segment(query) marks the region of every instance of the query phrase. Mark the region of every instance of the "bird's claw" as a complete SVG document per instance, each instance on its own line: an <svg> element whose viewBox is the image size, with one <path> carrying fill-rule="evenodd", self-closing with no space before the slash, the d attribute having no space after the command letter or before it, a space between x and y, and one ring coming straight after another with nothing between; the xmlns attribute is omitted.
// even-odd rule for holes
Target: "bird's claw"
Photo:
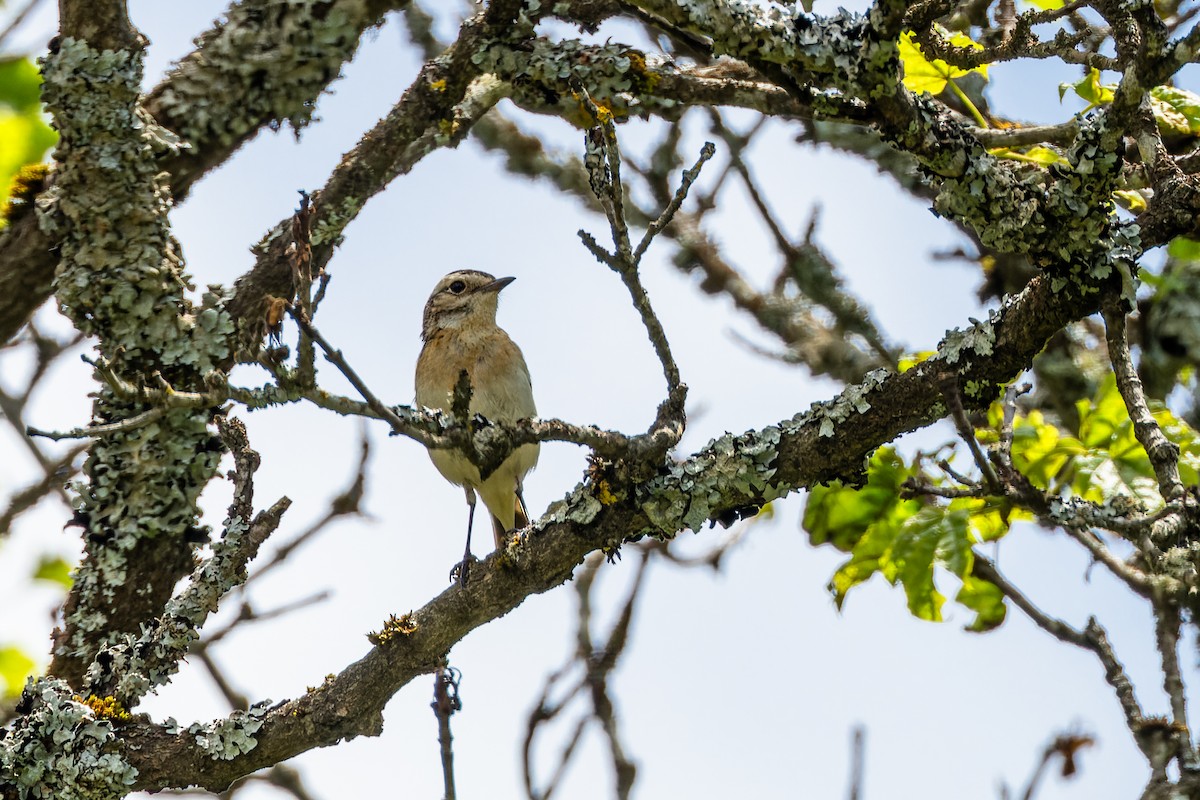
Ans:
<svg viewBox="0 0 1200 800"><path fill-rule="evenodd" d="M449 578L451 582L458 582L460 586L465 588L467 584L471 565L479 560L474 555L470 555L454 566L449 573Z"/></svg>

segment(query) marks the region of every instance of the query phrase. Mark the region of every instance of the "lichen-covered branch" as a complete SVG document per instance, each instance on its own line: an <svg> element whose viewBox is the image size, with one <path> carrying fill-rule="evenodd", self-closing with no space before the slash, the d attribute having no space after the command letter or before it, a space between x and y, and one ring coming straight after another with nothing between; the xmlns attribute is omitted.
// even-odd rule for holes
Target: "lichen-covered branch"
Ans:
<svg viewBox="0 0 1200 800"><path fill-rule="evenodd" d="M62 265L55 285L59 304L82 333L98 337L100 354L124 374L147 378L156 372L185 390L203 386L201 375L227 354L228 319L215 307L194 307L181 291L188 281L168 230L169 190L163 184L154 153L176 149L176 139L155 125L140 107L141 50L100 50L66 30L55 52L43 59L44 97L60 135L55 184L43 195L38 214L41 227L61 242ZM202 534L195 499L215 472L221 447L213 442L206 409L173 409L146 427L117 432L94 443L84 466L85 481L78 485L76 522L88 531L86 551L69 598L50 673L79 686L83 670L103 645L114 643L160 613L177 580L190 568L191 547ZM123 400L102 383L92 414L103 426L150 410L144 405Z"/></svg>
<svg viewBox="0 0 1200 800"><path fill-rule="evenodd" d="M312 194L318 210L311 223L312 269L317 272L329 261L346 225L352 221L367 201L435 149L456 146L468 133L475 122L506 94L507 88L492 76L484 75L471 58L487 39L509 29L515 10L510 3L494 3L463 23L459 38L440 57L428 61L391 111L343 158L322 189ZM254 269L237 281L229 308L240 327L238 349L252 359L264 334L265 305L273 296L290 300L294 291L289 253L293 242L290 217L276 225L255 248L258 256Z"/></svg>
<svg viewBox="0 0 1200 800"><path fill-rule="evenodd" d="M1093 308L1094 295L1069 301L1066 293L1049 291L1048 282L1035 280L1029 289L988 322L943 344L938 357L902 374L874 375L829 403L819 404L797 418L738 437L726 436L679 463L663 466L648 480L623 484L619 470L604 471L575 489L564 502L553 507L527 534L475 567L474 579L466 588L452 587L411 615L403 630L312 692L268 711L259 719L252 750L215 759L190 736L140 724L129 731L130 755L139 771L136 787L151 790L190 782L218 790L237 777L310 748L332 744L346 737L379 733L383 703L416 676L433 671L450 647L469 631L511 610L528 596L561 585L589 552L643 536L670 536L686 527L700 528L708 519L730 522L777 496L818 481L861 475L864 456L880 443L939 419L945 411L940 393L929 379L929 370L958 369L963 385L994 386L1020 369L1059 325ZM1110 658L1104 662L1115 683L1125 680ZM1119 689L1123 698L1133 696L1129 687Z"/></svg>
<svg viewBox="0 0 1200 800"><path fill-rule="evenodd" d="M86 688L90 694L115 697L123 706L131 707L149 691L166 683L179 667L180 663L199 636L199 629L229 591L246 580L246 566L269 535L275 531L291 501L283 497L267 510L250 517L252 490L246 471L253 469L244 449L239 456L238 486L220 541L213 546L213 553L191 575L187 589L168 602L162 615L147 626L139 636L129 636L123 641L103 648L86 674ZM234 420L224 424L235 428L233 433L226 432L227 437L238 436Z"/></svg>
<svg viewBox="0 0 1200 800"><path fill-rule="evenodd" d="M1144 448L1157 476L1160 491L1164 499L1169 502L1180 499L1185 491L1178 470L1179 448L1167 439L1155 420L1147 404L1140 379L1133 364L1126 335L1126 315L1124 309L1113 303L1105 305L1104 313L1109 353L1117 383L1133 424L1135 435Z"/></svg>
<svg viewBox="0 0 1200 800"><path fill-rule="evenodd" d="M177 134L186 146L156 153L159 169L170 173L167 181L176 200L183 199L195 181L220 164L266 126L289 122L299 128L310 118L318 97L340 73L342 65L354 55L363 32L380 21L385 11L407 5L407 0L243 0L232 4L222 21L198 39L198 48L179 62L174 71L144 99L145 110L160 124ZM34 215L25 215L0 232L0 342L9 340L49 296L56 263L54 233L40 228ZM86 27L101 17L87 4L72 4ZM255 69L247 70L243 62L249 53L255 55ZM121 34L110 41L113 50L129 34Z"/></svg>

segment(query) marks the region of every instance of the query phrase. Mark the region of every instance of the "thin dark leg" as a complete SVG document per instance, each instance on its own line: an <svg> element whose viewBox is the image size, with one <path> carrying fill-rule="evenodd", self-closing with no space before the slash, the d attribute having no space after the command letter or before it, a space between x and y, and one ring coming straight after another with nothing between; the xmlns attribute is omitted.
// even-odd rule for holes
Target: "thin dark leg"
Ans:
<svg viewBox="0 0 1200 800"><path fill-rule="evenodd" d="M463 560L451 570L451 580L457 579L461 587L466 587L468 580L470 565L473 559L471 548L471 537L473 526L473 521L476 505L474 491L468 487L466 490L469 507L468 528Z"/></svg>

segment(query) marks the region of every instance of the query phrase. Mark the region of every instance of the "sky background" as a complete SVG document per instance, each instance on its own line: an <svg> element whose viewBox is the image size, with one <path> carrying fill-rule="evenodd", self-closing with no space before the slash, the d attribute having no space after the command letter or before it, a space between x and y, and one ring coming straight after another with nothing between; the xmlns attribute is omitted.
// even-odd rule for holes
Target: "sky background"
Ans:
<svg viewBox="0 0 1200 800"><path fill-rule="evenodd" d="M657 563L651 568L628 650L611 683L627 752L638 764L637 797L843 797L848 784L851 730L866 727L866 798L989 798L1002 781L1022 788L1045 744L1068 729L1096 735L1075 781L1046 780L1039 798L1126 798L1140 793L1146 771L1096 660L1047 636L1014 611L999 630L983 636L962 632L970 615L948 605L946 624L921 623L907 613L903 593L878 579L852 593L840 614L825 587L843 555L809 546L799 526L801 495L775 503L773 519L757 523L716 574ZM660 367L618 277L594 261L575 235L583 227L606 243L607 225L572 199L507 172L470 140L454 151L437 151L365 206L328 268L333 278L316 323L385 403L410 403L422 305L439 277L453 269L474 268L518 278L503 294L498 320L526 352L540 415L631 432L644 431L665 391ZM461 490L442 481L421 446L372 424L366 519L338 522L248 591L262 612L325 590L331 599L270 622L244 627L213 652L234 686L253 700L292 698L367 652L366 633L437 595L460 554L466 515ZM820 206L818 239L890 339L910 351L933 350L946 330L981 317L975 267L930 258L965 243L953 230L859 159L795 145L796 123L772 123L750 154L750 163L780 219L797 236ZM297 206L297 190L319 189L338 160L398 99L420 66L397 18L364 38L364 44L298 141L291 131L264 132L200 184L171 217L196 286L231 282L253 265L249 247ZM666 241L651 247L642 275L690 390L691 424L679 451L691 454L717 435L771 425L837 393L837 385L753 352L739 337L772 347L754 323L671 267ZM463 711L453 718L459 796L465 798L522 798L521 740L545 679L573 649L575 593L568 585L538 597L458 643L449 659L462 673ZM1164 713L1149 614L1061 535L1023 526L998 545L1000 567L1044 609L1080 627L1091 613L1105 624L1150 713ZM260 560L318 519L353 476L362 424L297 404L250 414L238 409L263 460L255 482L260 507L285 494L295 502ZM386 706L384 735L307 753L293 761L316 798L441 797L442 784L429 677L403 688ZM0 639L42 654L58 593L24 580L40 555L78 556L77 538L61 506L49 501L23 518L0 548ZM146 86L152 87L221 11L225 3L131 1L131 18L149 40ZM1063 121L1082 104L1059 104L1057 85L1080 74L1059 64L1013 65L992 68L991 108L1036 123ZM733 179L711 221L724 251L760 287L779 270L776 248ZM60 365L30 408L28 424L47 429L75 428L89 419L89 371L73 357ZM138 709L186 725L227 715L226 703L198 663ZM579 482L587 452L571 444L543 444L539 467L527 480L526 497L535 515ZM592 734L559 796L566 798L610 798L613 783L600 736ZM596 630L606 632L637 560L629 557L601 571ZM561 121L515 113L516 121L565 152L582 153L582 134ZM9 436L0 463L0 490L25 484L31 465ZM19 51L37 53L55 28L49 6L22 27ZM632 122L619 128L623 148L634 152L662 129L655 123ZM202 498L208 523L219 527L230 491L218 480ZM703 552L728 534L707 530L679 535L685 552ZM954 438L948 426L902 440L909 450ZM18 385L22 366L5 353L0 380ZM319 374L326 389L353 393L330 366ZM724 157L720 147L697 186L710 186ZM538 763L552 766L560 741L546 738ZM257 385L266 375L240 367L234 382ZM697 154L705 131L694 124L686 152ZM283 795L257 786L238 795L249 800ZM474 540L480 556L490 538L483 527ZM1196 654L1189 640L1182 655L1190 669Z"/></svg>

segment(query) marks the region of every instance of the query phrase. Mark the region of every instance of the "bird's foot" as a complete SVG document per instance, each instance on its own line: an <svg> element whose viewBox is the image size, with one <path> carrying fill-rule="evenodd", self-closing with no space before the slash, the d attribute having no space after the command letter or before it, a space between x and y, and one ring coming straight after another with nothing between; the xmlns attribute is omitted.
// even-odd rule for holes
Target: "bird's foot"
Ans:
<svg viewBox="0 0 1200 800"><path fill-rule="evenodd" d="M451 582L458 582L461 587L467 586L471 565L479 560L473 554L466 557L452 568L449 574L449 578Z"/></svg>

